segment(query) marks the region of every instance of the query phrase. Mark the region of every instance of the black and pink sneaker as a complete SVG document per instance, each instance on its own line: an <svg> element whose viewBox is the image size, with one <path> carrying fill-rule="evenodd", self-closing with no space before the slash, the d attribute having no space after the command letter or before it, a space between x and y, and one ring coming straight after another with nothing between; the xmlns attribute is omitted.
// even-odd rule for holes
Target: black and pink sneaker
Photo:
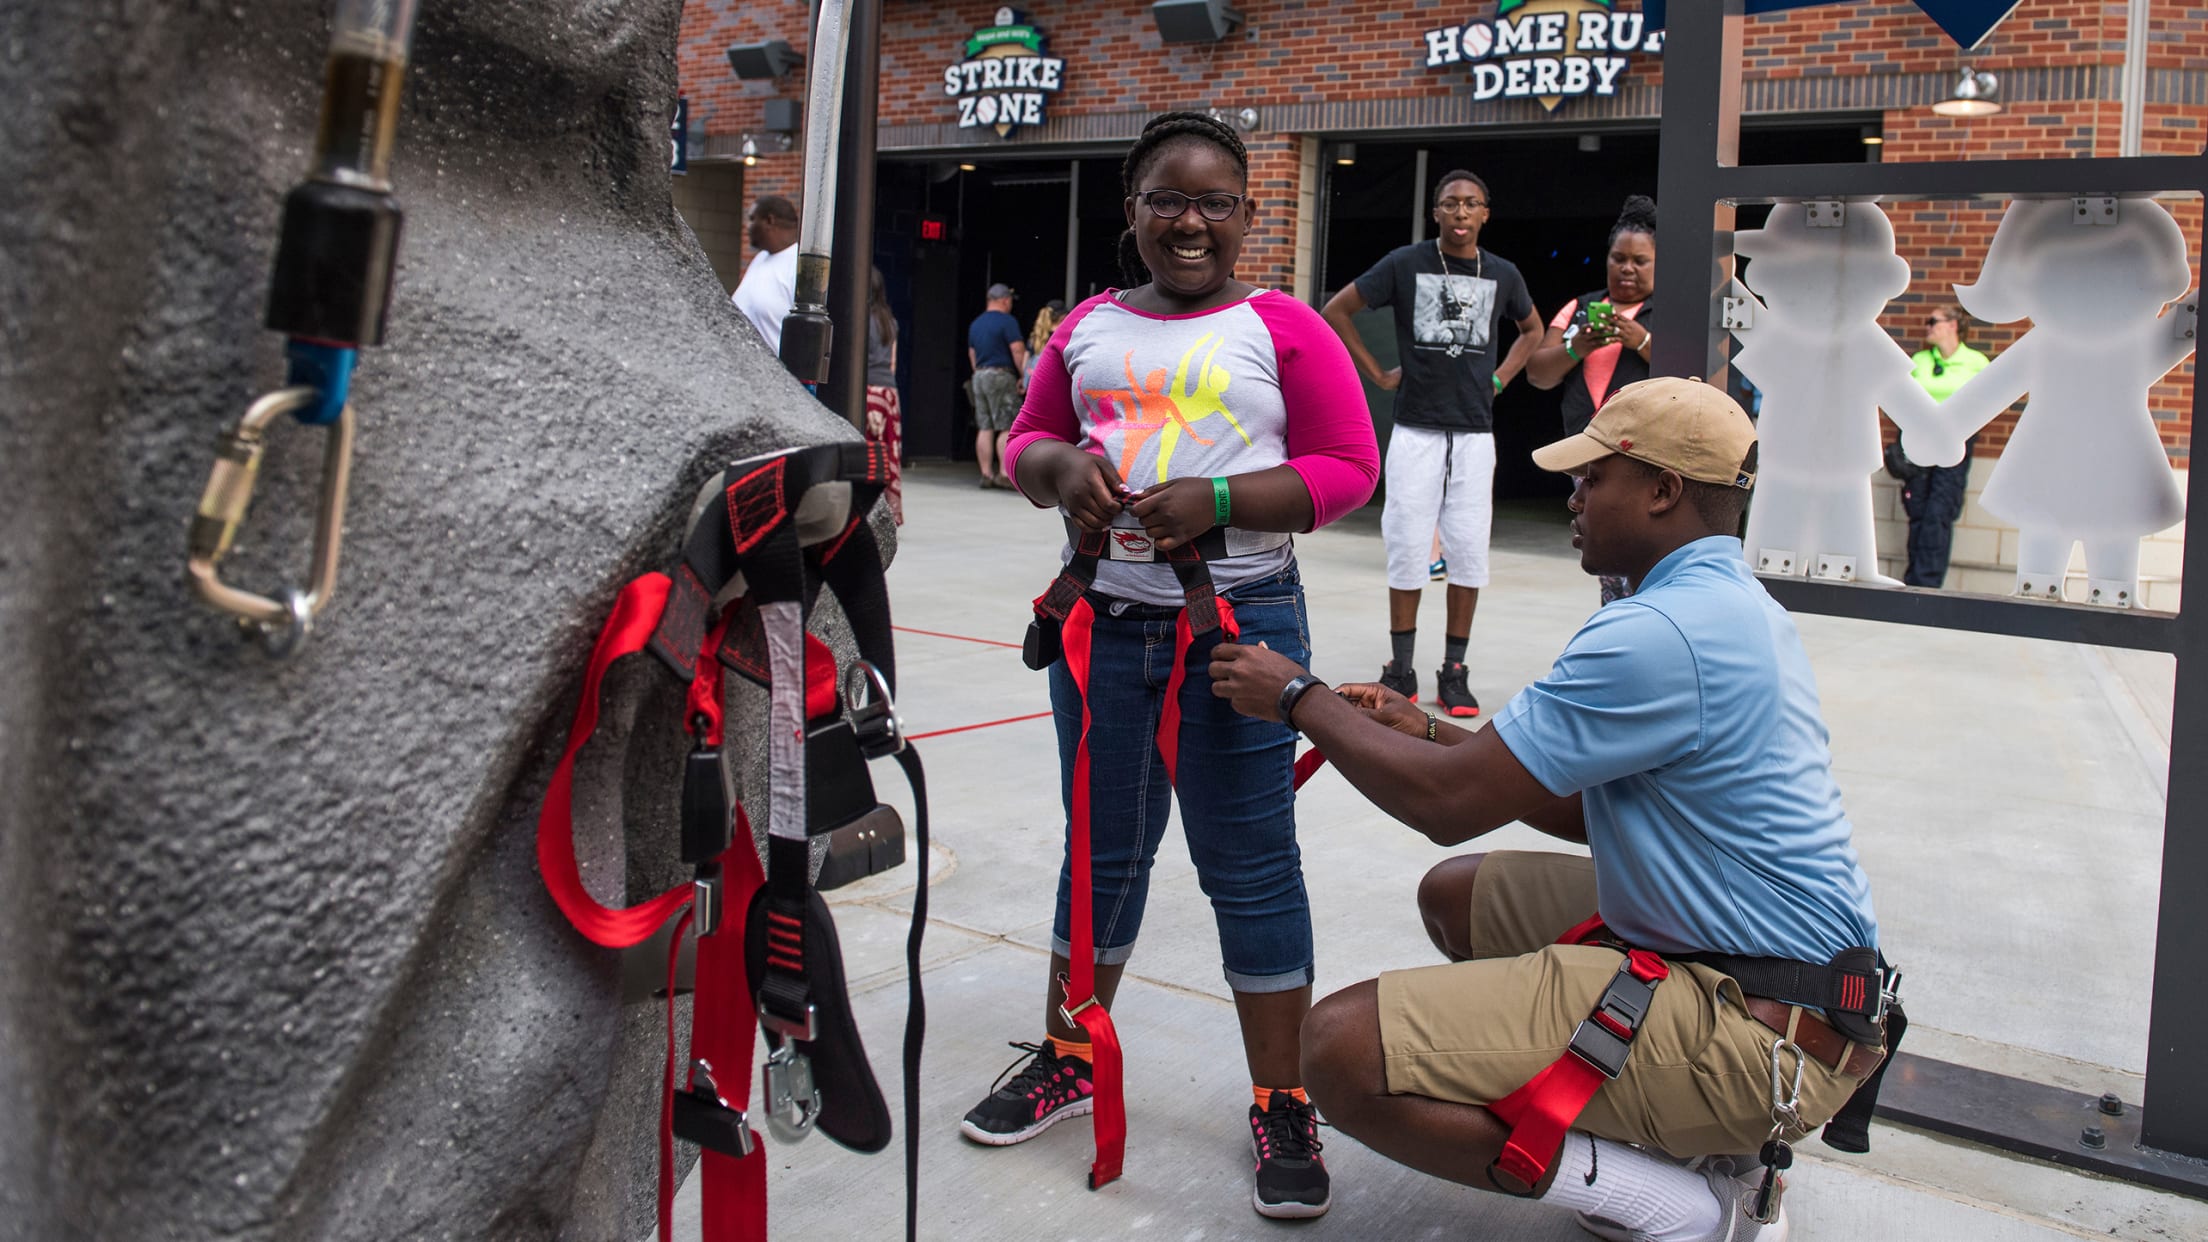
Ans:
<svg viewBox="0 0 2208 1242"><path fill-rule="evenodd" d="M1316 1107L1284 1090L1275 1090L1267 1109L1261 1110L1252 1104L1249 1115L1256 1163L1253 1205L1258 1214L1275 1219L1313 1218L1325 1214L1330 1206L1330 1176L1319 1153L1323 1146L1318 1136Z"/></svg>
<svg viewBox="0 0 2208 1242"><path fill-rule="evenodd" d="M1014 1041L1009 1045L1033 1056L1007 1080L1003 1074L989 1096L967 1113L961 1124L961 1133L970 1140L992 1146L1014 1145L1033 1137L1065 1118L1088 1115L1094 1110L1092 1065L1078 1057L1058 1055L1052 1043L1031 1044Z"/></svg>

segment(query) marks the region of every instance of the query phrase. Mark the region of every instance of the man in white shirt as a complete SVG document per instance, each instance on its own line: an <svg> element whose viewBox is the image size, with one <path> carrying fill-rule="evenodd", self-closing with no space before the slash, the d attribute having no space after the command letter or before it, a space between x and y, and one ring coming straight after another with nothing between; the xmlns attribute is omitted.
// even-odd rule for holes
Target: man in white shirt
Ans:
<svg viewBox="0 0 2208 1242"><path fill-rule="evenodd" d="M748 215L747 240L757 252L730 300L757 329L770 352L778 354L782 322L793 306L799 224L796 207L786 198L767 194L756 200Z"/></svg>

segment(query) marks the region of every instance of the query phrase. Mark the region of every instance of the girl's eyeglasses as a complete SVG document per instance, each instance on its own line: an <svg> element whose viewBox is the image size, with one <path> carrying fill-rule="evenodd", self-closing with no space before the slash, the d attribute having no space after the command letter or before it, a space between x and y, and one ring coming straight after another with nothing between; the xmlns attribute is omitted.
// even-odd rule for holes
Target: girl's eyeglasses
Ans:
<svg viewBox="0 0 2208 1242"><path fill-rule="evenodd" d="M1167 219L1178 218L1193 203L1203 218L1215 222L1225 221L1235 213L1247 195L1216 192L1193 197L1171 189L1156 189L1138 192L1133 196L1144 202L1157 217Z"/></svg>

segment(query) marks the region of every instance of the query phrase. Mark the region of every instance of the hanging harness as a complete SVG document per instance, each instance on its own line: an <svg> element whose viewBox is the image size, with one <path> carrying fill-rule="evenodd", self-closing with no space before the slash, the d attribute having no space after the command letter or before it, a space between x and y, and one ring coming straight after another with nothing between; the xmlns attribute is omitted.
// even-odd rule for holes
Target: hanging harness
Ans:
<svg viewBox="0 0 2208 1242"><path fill-rule="evenodd" d="M835 927L819 890L902 861L903 833L894 811L876 802L866 760L895 756L913 788L920 873L908 946L909 1006L904 1048L908 1239L916 1236L919 1055L925 1022L918 953L926 916L927 815L924 776L891 705L894 670L882 556L865 519L889 478L879 445L851 443L792 450L737 462L717 479L672 571L640 576L623 587L593 650L573 724L540 812L538 857L548 892L577 931L605 948L635 947L672 919L660 1136L659 1237L671 1237L675 1138L700 1145L705 1242L766 1242L766 1169L749 1116L754 1025L765 1029L767 1133L788 1144L817 1128L844 1146L870 1154L889 1144L891 1121L853 1020ZM575 856L571 805L574 759L596 727L601 681L614 660L647 649L687 684L684 728L692 739L681 790L681 849L694 878L634 907L604 907L583 888ZM721 758L724 666L767 688L770 757L767 866L762 869L745 810L732 794ZM804 625L822 585L836 593L861 653L839 676L835 657ZM686 933L697 935L690 1056L677 1076L677 959ZM825 866L818 886L809 879L810 840L829 835L836 871Z"/></svg>
<svg viewBox="0 0 2208 1242"><path fill-rule="evenodd" d="M1670 976L1670 964L1656 954L1621 944L1596 914L1563 933L1556 945L1601 945L1621 950L1625 957L1591 1014L1577 1026L1565 1053L1513 1092L1486 1107L1513 1129L1488 1171L1490 1180L1506 1192L1528 1197L1541 1184L1565 1135L1602 1086L1620 1076L1651 1006L1657 985ZM1868 1150L1867 1126L1886 1067L1907 1026L1896 995L1900 976L1871 948L1850 948L1823 966L1777 959L1708 954L1673 955L1675 961L1703 963L1735 978L1745 994L1823 1010L1832 1028L1856 1043L1885 1044L1887 1055L1824 1129L1824 1141L1838 1149L1858 1153ZM1782 1140L1766 1144L1765 1166L1774 1172L1792 1159ZM1774 1095L1774 1109L1791 1114L1794 1102ZM1796 1060L1795 1095L1798 1100L1801 1061Z"/></svg>

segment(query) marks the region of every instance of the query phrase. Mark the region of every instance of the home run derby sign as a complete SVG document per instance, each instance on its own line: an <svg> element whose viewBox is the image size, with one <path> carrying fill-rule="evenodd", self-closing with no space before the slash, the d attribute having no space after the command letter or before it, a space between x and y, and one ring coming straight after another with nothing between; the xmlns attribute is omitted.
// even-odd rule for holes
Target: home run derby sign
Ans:
<svg viewBox="0 0 2208 1242"><path fill-rule="evenodd" d="M965 59L943 70L945 94L957 100L960 128L990 126L1002 137L1017 125L1041 125L1046 95L1060 90L1064 60L1045 55L1043 36L1018 13L1009 7L996 10L995 24L975 31L965 44Z"/></svg>
<svg viewBox="0 0 2208 1242"><path fill-rule="evenodd" d="M1469 63L1475 100L1535 98L1552 112L1564 98L1591 94L1613 96L1629 65L1628 53L1660 53L1663 31L1648 28L1640 12L1612 12L1610 0L1501 0L1493 20L1473 20L1424 32L1426 64L1430 68Z"/></svg>

